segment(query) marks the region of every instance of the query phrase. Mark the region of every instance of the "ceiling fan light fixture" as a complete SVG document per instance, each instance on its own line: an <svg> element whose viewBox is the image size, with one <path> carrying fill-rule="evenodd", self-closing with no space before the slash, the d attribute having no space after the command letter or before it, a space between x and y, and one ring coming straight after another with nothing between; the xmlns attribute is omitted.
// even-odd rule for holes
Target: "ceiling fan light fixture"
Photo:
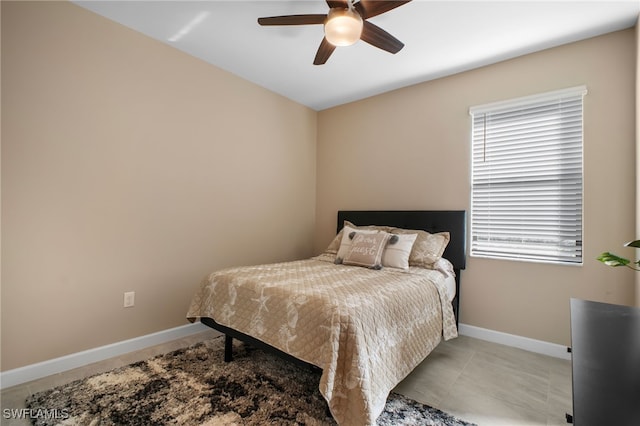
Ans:
<svg viewBox="0 0 640 426"><path fill-rule="evenodd" d="M324 65L338 46L349 46L361 40L375 47L393 54L398 53L405 45L386 31L366 19L377 16L410 2L412 0L325 0L330 9L326 15L317 13L311 14L275 16L258 18L258 24L262 26L283 25L323 25L324 34L313 61L314 65Z"/></svg>
<svg viewBox="0 0 640 426"><path fill-rule="evenodd" d="M348 46L353 44L359 40L363 29L363 21L360 15L352 9L346 9L332 8L327 15L327 19L324 25L325 37L327 41L335 46Z"/></svg>

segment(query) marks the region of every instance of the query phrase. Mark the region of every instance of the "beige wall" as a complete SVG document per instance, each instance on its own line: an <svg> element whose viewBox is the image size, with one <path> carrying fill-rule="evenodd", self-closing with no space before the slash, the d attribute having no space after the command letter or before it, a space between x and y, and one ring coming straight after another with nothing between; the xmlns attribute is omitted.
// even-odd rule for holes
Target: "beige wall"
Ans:
<svg viewBox="0 0 640 426"><path fill-rule="evenodd" d="M294 259L311 255L315 216L316 112L265 90L185 54L67 2L2 2L2 371L185 324L185 314L191 297L202 276L215 269L231 265ZM136 307L123 309L123 292L136 291Z"/></svg>
<svg viewBox="0 0 640 426"><path fill-rule="evenodd" d="M593 260L603 250L615 250L632 235L634 227L634 112L638 30L624 31L557 48L316 113L182 53L68 3L2 3L2 287L2 371L184 324L184 313L200 278L212 270L229 265L301 258L324 249L334 234L337 209L469 209L469 106L586 83L589 93L585 99L585 266L569 267L470 258L462 277L462 323L568 345L570 296L632 304L634 291L632 271L607 268ZM136 291L136 307L124 310L122 301L124 291ZM609 185L617 177L622 185Z"/></svg>
<svg viewBox="0 0 640 426"><path fill-rule="evenodd" d="M467 269L462 273L461 323L560 344L569 344L569 298L576 297L625 304L634 304L633 271L609 268L594 260L601 251L616 249L633 237L635 206L635 59L637 50L635 36L631 29L548 50L445 78L417 85L321 112L318 119L316 251L323 250L335 231L336 210L344 209L469 209L470 177L470 106L585 84L589 92L585 98L584 127L584 265L580 267L469 258Z"/></svg>

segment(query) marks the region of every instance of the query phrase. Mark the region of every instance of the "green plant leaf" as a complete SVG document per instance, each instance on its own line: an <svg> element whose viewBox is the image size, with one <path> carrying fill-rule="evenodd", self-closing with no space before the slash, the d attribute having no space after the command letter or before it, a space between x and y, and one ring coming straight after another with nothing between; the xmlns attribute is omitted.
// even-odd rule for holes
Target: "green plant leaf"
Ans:
<svg viewBox="0 0 640 426"><path fill-rule="evenodd" d="M609 266L617 267L618 266L627 266L630 262L630 260L621 257L609 252L605 252L600 255L597 259L598 260Z"/></svg>
<svg viewBox="0 0 640 426"><path fill-rule="evenodd" d="M631 247L640 248L640 240L633 240L635 241L631 241L625 244L626 247Z"/></svg>

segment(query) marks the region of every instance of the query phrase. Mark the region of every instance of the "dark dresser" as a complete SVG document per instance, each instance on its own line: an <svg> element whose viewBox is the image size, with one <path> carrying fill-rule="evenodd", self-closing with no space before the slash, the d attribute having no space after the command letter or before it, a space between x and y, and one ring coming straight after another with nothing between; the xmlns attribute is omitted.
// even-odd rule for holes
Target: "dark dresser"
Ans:
<svg viewBox="0 0 640 426"><path fill-rule="evenodd" d="M625 426L640 426L640 309L632 307L575 299L571 299L571 329L573 392L573 423L577 426L602 426L606 425Z"/></svg>

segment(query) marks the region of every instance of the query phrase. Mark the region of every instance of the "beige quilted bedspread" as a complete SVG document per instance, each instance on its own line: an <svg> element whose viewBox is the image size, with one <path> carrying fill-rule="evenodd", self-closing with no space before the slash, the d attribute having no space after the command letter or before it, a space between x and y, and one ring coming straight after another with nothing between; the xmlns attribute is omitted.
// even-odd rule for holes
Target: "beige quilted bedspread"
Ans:
<svg viewBox="0 0 640 426"><path fill-rule="evenodd" d="M332 256L323 255L315 258L291 262L225 269L211 274L204 279L198 292L194 296L186 318L192 321L204 316L259 339L298 358L322 368L320 391L327 401L333 416L339 425L358 425L373 424L383 409L389 392L433 350L443 337L447 340L457 336L454 315L442 283L444 276L441 272L413 267L407 272L387 268L378 271L354 266L334 265Z"/></svg>

